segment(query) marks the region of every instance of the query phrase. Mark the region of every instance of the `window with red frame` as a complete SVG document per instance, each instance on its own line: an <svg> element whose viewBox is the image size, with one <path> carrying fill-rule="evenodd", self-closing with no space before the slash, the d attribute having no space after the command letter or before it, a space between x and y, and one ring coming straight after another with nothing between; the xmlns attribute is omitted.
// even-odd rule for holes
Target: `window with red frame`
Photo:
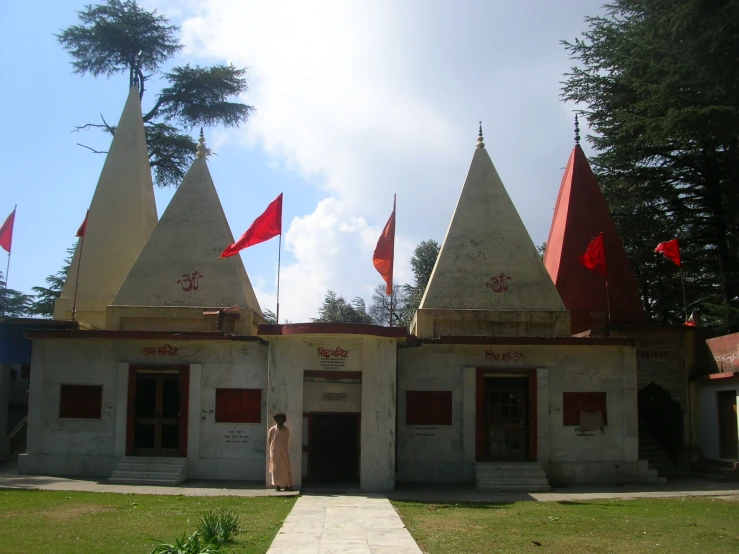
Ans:
<svg viewBox="0 0 739 554"><path fill-rule="evenodd" d="M452 425L452 391L406 391L406 424L411 425Z"/></svg>
<svg viewBox="0 0 739 554"><path fill-rule="evenodd" d="M576 426L580 425L580 411L593 413L598 411L602 412L603 424L607 426L607 413L606 409L607 403L607 393L603 392L563 392L563 425L568 426Z"/></svg>
<svg viewBox="0 0 739 554"><path fill-rule="evenodd" d="M103 389L102 385L76 385L62 384L60 388L60 401L59 418L101 419L102 411L102 393Z"/></svg>
<svg viewBox="0 0 739 554"><path fill-rule="evenodd" d="M261 389L246 389L222 388L216 390L216 401L215 422L241 423L261 423L262 403L262 393Z"/></svg>

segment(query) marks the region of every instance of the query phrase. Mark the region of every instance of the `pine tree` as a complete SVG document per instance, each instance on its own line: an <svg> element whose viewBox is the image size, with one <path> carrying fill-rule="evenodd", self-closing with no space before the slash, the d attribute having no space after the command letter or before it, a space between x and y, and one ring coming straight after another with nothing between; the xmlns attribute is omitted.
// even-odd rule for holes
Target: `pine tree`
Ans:
<svg viewBox="0 0 739 554"><path fill-rule="evenodd" d="M607 6L604 16L587 18L588 29L578 40L563 43L577 64L564 78L562 98L575 103L587 118L593 135L588 137L598 154L591 160L638 279L645 309L652 319L665 322L682 322L682 295L675 267L656 258L652 250L660 242L678 236L682 246L688 303L701 305L714 332L736 331L739 312L736 295L739 290L739 190L736 186L739 175L739 2L731 0L617 0Z"/></svg>
<svg viewBox="0 0 739 554"><path fill-rule="evenodd" d="M87 6L78 13L80 22L61 31L56 37L63 48L69 52L73 59L74 72L81 75L103 76L110 77L119 73L128 73L127 87L137 85L142 99L148 84L155 76L167 83L157 96L155 104L144 116L150 160L156 183L160 186L177 186L183 178L196 151L197 144L187 132L195 127L222 125L226 127L237 127L247 120L254 107L230 100L248 91L246 70L227 65L204 67L186 65L174 67L170 72L162 73L161 67L182 49L177 34L179 27L168 24L168 20L154 11L143 10L134 0L106 0L105 4ZM101 115L102 123L81 125L77 129L100 128L111 134L115 134L115 126L110 126Z"/></svg>

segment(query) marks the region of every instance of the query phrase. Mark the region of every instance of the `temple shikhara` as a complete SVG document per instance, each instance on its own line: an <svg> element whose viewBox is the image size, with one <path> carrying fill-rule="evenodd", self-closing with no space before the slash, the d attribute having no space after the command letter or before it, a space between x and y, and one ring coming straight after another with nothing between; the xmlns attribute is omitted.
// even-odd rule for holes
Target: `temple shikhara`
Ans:
<svg viewBox="0 0 739 554"><path fill-rule="evenodd" d="M647 323L636 280L597 181L579 144L575 144L562 179L543 261L512 202L479 133L468 172L432 274L410 329L341 323L267 324L240 256L218 259L222 250L235 241L206 162L203 136L192 166L158 221L138 91L132 86L91 202L83 249L78 246L52 322L3 322L16 341L28 342L28 360L3 360L3 380L16 365L29 384L27 444L17 463L21 473L107 478L114 483L176 484L186 479L270 481L266 437L274 413L285 412L290 433L289 454L295 486L313 483L351 483L366 492L391 491L398 482L473 483L481 490L541 491L564 484L660 483L672 472L684 470L703 458L718 460L731 456L738 433L710 416L733 396L735 409L739 377L711 378L700 328ZM584 267L577 259L601 232L608 266L608 297L602 276ZM725 352L737 344L720 344Z"/></svg>

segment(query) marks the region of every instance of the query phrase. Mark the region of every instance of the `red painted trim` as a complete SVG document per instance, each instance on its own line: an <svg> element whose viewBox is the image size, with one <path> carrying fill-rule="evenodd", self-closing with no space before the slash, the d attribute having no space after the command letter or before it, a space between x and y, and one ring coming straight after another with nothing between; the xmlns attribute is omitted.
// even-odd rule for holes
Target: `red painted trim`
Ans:
<svg viewBox="0 0 739 554"><path fill-rule="evenodd" d="M485 445L484 395L484 382L485 370L477 367L476 374L476 386L475 390L476 406L476 423L475 446L475 461L479 462L483 461Z"/></svg>
<svg viewBox="0 0 739 554"><path fill-rule="evenodd" d="M705 375L701 375L694 378L695 381L709 381L739 378L739 372L726 372L724 373L717 373Z"/></svg>
<svg viewBox="0 0 739 554"><path fill-rule="evenodd" d="M126 445L126 456L132 456L135 454L134 443L135 417L136 383L137 385L136 372L136 366L129 366L128 387L127 410Z"/></svg>
<svg viewBox="0 0 739 554"><path fill-rule="evenodd" d="M188 366L180 369L179 381L180 395L179 418L179 456L187 457L188 430L189 420L189 394L190 372L190 367Z"/></svg>
<svg viewBox="0 0 739 554"><path fill-rule="evenodd" d="M339 371L317 370L304 370L304 377L332 379L345 379L362 380L362 371Z"/></svg>
<svg viewBox="0 0 739 554"><path fill-rule="evenodd" d="M132 331L110 330L81 330L55 329L53 330L30 330L25 333L26 338L33 339L65 339L69 338L82 339L126 339L130 340L137 339L170 340L209 340L232 341L248 341L263 342L260 338L255 336L235 335L216 332L201 332L195 331L181 332L159 331Z"/></svg>
<svg viewBox="0 0 739 554"><path fill-rule="evenodd" d="M619 337L612 338L596 337L539 337L471 336L443 336L438 339L419 339L422 344L456 344L479 345L538 345L547 346L552 345L585 346L599 345L604 346L636 346L636 339Z"/></svg>
<svg viewBox="0 0 739 554"><path fill-rule="evenodd" d="M264 324L258 326L258 334L266 336L281 336L315 334L323 334L338 335L342 334L375 336L391 338L406 338L408 334L406 327L388 327L365 324L335 323L300 323L298 324L268 325Z"/></svg>
<svg viewBox="0 0 739 554"><path fill-rule="evenodd" d="M536 369L528 370L529 386L529 446L528 453L529 461L537 462L538 457L538 407L537 403L538 395L538 388L537 373Z"/></svg>

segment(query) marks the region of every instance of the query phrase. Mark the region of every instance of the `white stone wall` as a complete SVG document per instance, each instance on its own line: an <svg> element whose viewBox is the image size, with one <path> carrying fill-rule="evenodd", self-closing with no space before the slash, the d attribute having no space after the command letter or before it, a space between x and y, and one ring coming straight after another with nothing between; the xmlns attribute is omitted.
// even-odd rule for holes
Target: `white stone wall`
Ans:
<svg viewBox="0 0 739 554"><path fill-rule="evenodd" d="M619 346L509 346L443 345L425 344L419 347L398 349L398 479L402 481L434 481L439 482L470 481L474 479L476 398L475 393L476 368L537 370L537 456L554 482L620 481L623 474L642 474L644 469L638 465L638 438L635 348ZM579 436L576 428L562 425L562 392L607 392L607 424L604 433L594 433L590 436ZM431 432L425 432L422 426L405 425L405 390L451 390L453 402L452 426L438 426Z"/></svg>
<svg viewBox="0 0 739 554"><path fill-rule="evenodd" d="M361 398L361 431L360 486L364 492L379 492L391 490L394 486L396 363L396 344L394 339L365 336L344 336L310 335L298 336L271 337L269 355L268 413L284 412L288 417L287 425L291 433L289 448L293 479L296 486L302 484L302 460L304 396L304 370L349 371L362 371ZM318 348L331 351L338 349L347 352L347 356L323 357L318 354ZM265 473L266 484L272 483L268 469Z"/></svg>
<svg viewBox="0 0 739 554"><path fill-rule="evenodd" d="M63 475L108 476L116 462L125 452L129 364L166 365L190 365L190 403L188 427L188 476L192 478L261 480L265 455L266 417L266 367L267 347L257 342L225 341L167 341L177 352L173 355L144 355L144 348L163 346L162 340L34 340L31 376L27 454L18 458L21 472ZM263 418L260 424L215 423L215 388L262 388ZM101 420L58 418L60 384L103 385L103 406Z"/></svg>
<svg viewBox="0 0 739 554"><path fill-rule="evenodd" d="M733 390L737 396L737 402L739 405L739 386L735 383L722 385L718 384L701 385L698 391L699 412L698 416L699 436L699 446L702 451L703 458L714 459L720 459L720 444L718 411L717 392L722 391ZM739 413L737 416L739 425Z"/></svg>

